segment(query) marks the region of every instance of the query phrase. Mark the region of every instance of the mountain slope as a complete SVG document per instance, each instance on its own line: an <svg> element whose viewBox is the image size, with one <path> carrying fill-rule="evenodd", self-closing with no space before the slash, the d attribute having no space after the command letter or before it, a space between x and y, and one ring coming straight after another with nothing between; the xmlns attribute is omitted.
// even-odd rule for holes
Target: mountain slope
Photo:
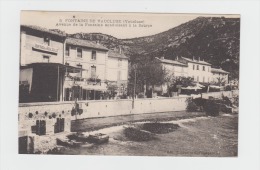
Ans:
<svg viewBox="0 0 260 170"><path fill-rule="evenodd" d="M99 42L108 48L119 48L120 45L126 55L130 56L130 61L132 62L147 57L151 58L163 56L169 59L175 59L177 55L191 58L193 57L203 59L213 64L214 67L221 67L227 71L231 72L231 78L238 78L239 74L239 63L240 29L240 18L199 17L195 19L180 25L167 31L154 35L130 39L118 39L109 35L98 33L79 33L70 35L70 36Z"/></svg>

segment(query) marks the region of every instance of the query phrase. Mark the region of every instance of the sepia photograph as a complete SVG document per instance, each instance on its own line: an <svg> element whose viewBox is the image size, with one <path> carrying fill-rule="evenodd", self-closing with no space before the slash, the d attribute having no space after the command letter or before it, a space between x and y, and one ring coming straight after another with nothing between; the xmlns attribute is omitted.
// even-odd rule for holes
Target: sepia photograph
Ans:
<svg viewBox="0 0 260 170"><path fill-rule="evenodd" d="M238 157L239 88L240 62L240 14L231 14L139 13L89 12L36 11L24 10L20 12L19 53L19 88L18 121L18 154L67 155L148 156L194 157Z"/></svg>

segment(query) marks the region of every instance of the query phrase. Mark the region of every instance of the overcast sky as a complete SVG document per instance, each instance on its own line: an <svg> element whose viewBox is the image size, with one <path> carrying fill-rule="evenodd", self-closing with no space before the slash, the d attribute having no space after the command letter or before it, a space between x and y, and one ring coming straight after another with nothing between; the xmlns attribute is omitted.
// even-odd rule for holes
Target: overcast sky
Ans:
<svg viewBox="0 0 260 170"><path fill-rule="evenodd" d="M207 17L212 16L239 17L239 15L213 15L191 14L160 14L156 13L152 14L136 13L98 13L76 12L54 12L21 11L21 24L28 25L35 25L46 28L51 29L59 29L69 34L82 32L85 33L101 33L111 35L117 38L123 39L124 38L130 38L146 36L156 34L168 30L181 24L201 16ZM139 22L135 23L136 27L132 27L134 22ZM77 26L73 26L74 22L78 24ZM105 26L105 24L109 24L109 26ZM116 25L110 25L112 24L118 24Z"/></svg>

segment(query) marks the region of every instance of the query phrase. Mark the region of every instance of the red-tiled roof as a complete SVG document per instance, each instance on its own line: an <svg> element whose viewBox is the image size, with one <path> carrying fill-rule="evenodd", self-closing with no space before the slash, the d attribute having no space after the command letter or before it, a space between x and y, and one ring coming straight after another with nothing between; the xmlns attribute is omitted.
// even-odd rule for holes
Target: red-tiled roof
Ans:
<svg viewBox="0 0 260 170"><path fill-rule="evenodd" d="M70 38L68 37L66 41L67 45L68 44L79 46L87 47L91 48L104 50L108 51L108 49L100 44L94 43L90 41L86 40L79 39L75 38Z"/></svg>
<svg viewBox="0 0 260 170"><path fill-rule="evenodd" d="M122 53L120 54L119 52L111 50L109 50L108 53L108 57L116 58L129 59L129 58Z"/></svg>

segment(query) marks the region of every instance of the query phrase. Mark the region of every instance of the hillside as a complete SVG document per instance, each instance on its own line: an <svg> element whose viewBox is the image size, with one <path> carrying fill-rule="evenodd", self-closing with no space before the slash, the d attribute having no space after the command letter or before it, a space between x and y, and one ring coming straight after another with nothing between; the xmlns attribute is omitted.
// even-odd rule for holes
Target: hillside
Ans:
<svg viewBox="0 0 260 170"><path fill-rule="evenodd" d="M221 67L225 70L231 72L232 78L238 78L239 74L239 65L240 19L238 18L225 18L199 17L195 19L180 25L167 31L154 35L130 39L118 39L109 35L98 33L80 33L69 35L73 37L85 39L93 41L97 41L108 48L118 48L121 46L126 55L130 56L130 61L133 62L141 59L145 57L151 57L151 58L163 56L169 59L175 59L176 56L182 56L190 58L194 57L203 59L213 64L214 67Z"/></svg>

